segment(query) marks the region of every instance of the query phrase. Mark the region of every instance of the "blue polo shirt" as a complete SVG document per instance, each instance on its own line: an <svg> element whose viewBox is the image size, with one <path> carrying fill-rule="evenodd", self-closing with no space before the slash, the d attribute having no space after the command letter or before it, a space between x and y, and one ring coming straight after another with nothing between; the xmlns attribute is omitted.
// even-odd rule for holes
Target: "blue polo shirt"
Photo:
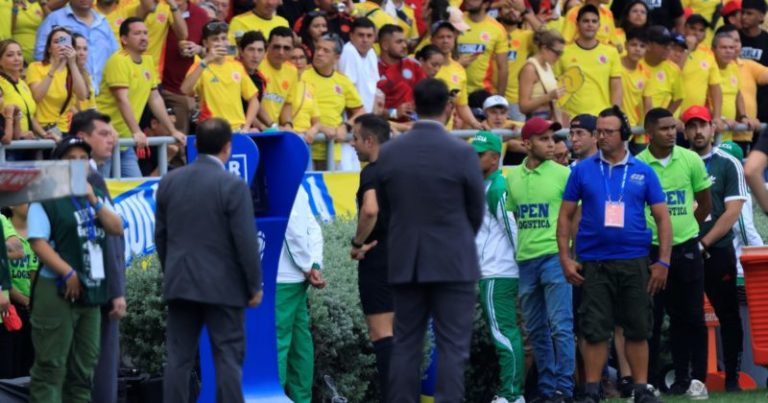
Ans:
<svg viewBox="0 0 768 403"><path fill-rule="evenodd" d="M645 209L646 205L652 205L665 202L666 198L657 176L651 167L633 157L627 152L625 160L613 166L601 158L603 153L598 153L573 167L564 192L563 200L577 203L581 200L582 216L576 238L576 252L579 260L586 261L629 259L649 256L652 238L651 230L646 226ZM626 177L623 195L624 209L624 228L605 227L604 222L607 197L606 188L610 189L612 202L618 201L625 168Z"/></svg>

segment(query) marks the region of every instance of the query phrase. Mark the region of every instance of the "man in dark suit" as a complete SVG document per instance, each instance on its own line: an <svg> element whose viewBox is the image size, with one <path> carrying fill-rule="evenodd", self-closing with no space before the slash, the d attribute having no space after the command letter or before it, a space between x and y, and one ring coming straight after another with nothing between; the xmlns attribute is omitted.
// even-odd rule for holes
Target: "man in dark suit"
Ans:
<svg viewBox="0 0 768 403"><path fill-rule="evenodd" d="M239 403L244 401L241 385L245 343L244 329L245 308L258 306L262 298L262 281L260 257L250 192L245 182L225 170L224 165L231 155L231 129L226 121L214 117L198 126L196 145L199 155L194 163L171 172L163 178L157 191L156 227L155 238L157 250L164 273L164 297L168 303L166 340L167 358L164 380L164 401L170 403L189 402L189 383L191 371L197 355L197 345L202 326L207 326L213 351L217 382L217 401L221 403Z"/></svg>
<svg viewBox="0 0 768 403"><path fill-rule="evenodd" d="M483 180L477 155L468 144L448 135L444 125L452 111L452 99L447 87L441 80L425 79L415 86L414 93L416 112L420 118L410 131L384 145L378 161L382 208L389 213L388 258L389 280L393 287L395 320L394 341L390 365L388 401L402 403L419 401L420 369L425 334L429 317L434 319L438 360L435 402L461 402L464 397L464 370L468 361L473 323L476 283L480 277L474 238L482 223L485 206Z"/></svg>

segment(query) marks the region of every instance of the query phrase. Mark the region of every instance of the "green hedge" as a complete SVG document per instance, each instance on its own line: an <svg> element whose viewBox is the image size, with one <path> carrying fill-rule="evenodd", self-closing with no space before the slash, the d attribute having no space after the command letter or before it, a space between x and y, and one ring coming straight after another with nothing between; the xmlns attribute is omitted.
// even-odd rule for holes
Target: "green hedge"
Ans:
<svg viewBox="0 0 768 403"><path fill-rule="evenodd" d="M348 219L340 219L322 226L325 241L324 274L329 286L322 290L311 290L309 295L312 329L315 345L315 368L314 391L315 400L324 402L329 395L323 379L324 374L334 378L339 392L351 402L377 401L379 395L373 349L368 339L367 328L360 304L357 283L357 264L348 258L349 240L355 229L355 222ZM162 279L157 258L153 256L134 262L127 274L127 288L128 314L121 324L122 345L124 354L135 367L146 373L153 375L161 374L164 360L164 338L166 311L162 301ZM471 365L467 373L467 402L491 401L498 383L498 367L496 357L478 303L475 321L475 332L472 343ZM425 342L425 350L431 347Z"/></svg>

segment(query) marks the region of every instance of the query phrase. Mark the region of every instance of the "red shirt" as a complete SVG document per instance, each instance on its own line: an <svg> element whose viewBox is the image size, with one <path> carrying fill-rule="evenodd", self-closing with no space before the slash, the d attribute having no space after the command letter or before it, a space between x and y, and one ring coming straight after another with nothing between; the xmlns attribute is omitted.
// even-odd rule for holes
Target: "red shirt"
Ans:
<svg viewBox="0 0 768 403"><path fill-rule="evenodd" d="M427 77L419 63L409 58L405 58L396 64L387 65L380 60L378 64L380 79L376 86L385 94L385 105L387 109L394 108L403 103L409 102L413 102L413 89L416 84Z"/></svg>
<svg viewBox="0 0 768 403"><path fill-rule="evenodd" d="M162 88L177 94L182 94L180 87L189 69L194 61L194 57L183 57L180 52L178 44L178 40L173 30L169 29L165 49L165 58L164 69L162 79ZM188 29L188 41L201 44L203 27L208 21L208 13L201 8L190 2L188 5L188 11L183 13Z"/></svg>

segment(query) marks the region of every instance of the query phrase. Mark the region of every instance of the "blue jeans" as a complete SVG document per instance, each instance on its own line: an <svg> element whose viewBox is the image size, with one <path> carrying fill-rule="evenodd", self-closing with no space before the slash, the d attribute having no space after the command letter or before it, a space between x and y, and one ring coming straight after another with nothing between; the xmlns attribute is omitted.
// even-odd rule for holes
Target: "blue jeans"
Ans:
<svg viewBox="0 0 768 403"><path fill-rule="evenodd" d="M138 164L138 158L133 147L129 147L126 149L120 151L121 163L121 178L139 178L143 176ZM112 172L113 159L108 159L100 170L100 172L109 172L109 178L115 177Z"/></svg>
<svg viewBox="0 0 768 403"><path fill-rule="evenodd" d="M557 390L567 396L573 396L575 361L575 342L573 328L572 287L564 278L557 253L533 259L518 262L520 270L519 287L519 295L525 327L528 333L528 339L532 347L538 371L538 388L540 396L551 397Z"/></svg>

